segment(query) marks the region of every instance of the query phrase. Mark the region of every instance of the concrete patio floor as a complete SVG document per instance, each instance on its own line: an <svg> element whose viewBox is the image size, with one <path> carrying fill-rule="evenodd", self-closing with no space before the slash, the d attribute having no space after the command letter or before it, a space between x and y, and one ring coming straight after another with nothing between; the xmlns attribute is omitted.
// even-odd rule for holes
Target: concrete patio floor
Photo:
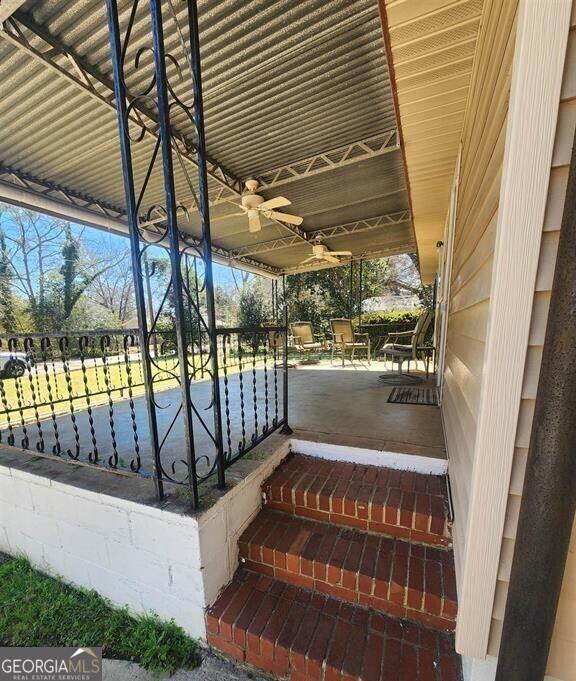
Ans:
<svg viewBox="0 0 576 681"><path fill-rule="evenodd" d="M348 364L344 367L324 360L317 364L302 364L295 362L289 372L289 421L297 438L335 444L445 458L444 440L439 408L434 406L393 404L387 402L392 387L379 381L379 374L391 369L382 362ZM143 472L152 472L152 455L145 398L141 396L134 399L133 415L127 399L115 401L111 415L108 405L93 407L91 415L85 410L76 412L74 423L69 414L58 416L55 421L44 419L40 425L27 423L28 449L36 450L42 433L45 453L51 453L56 440L56 429L62 450L74 450L77 435L83 459L97 448L99 461L105 463L114 452L111 425L113 419L116 448L121 466L128 467L135 456L134 424L136 428ZM247 372L244 376L244 425L240 415L240 380L237 374L230 377L228 385L230 424L229 432L224 420L223 430L225 450L235 455L244 430L247 444L258 422L258 436L267 421L270 428L277 410L272 375L268 370L268 414L266 414L264 372L259 368L256 372L256 404L253 397L254 377ZM177 413L180 397L179 390L171 389L156 393L158 429L162 441L162 463L167 473L183 474L185 470L184 422ZM199 473L207 471L214 460L215 449L207 431L199 421L201 416L209 430L213 432L212 412L206 409L210 402L210 382L200 381L192 384L192 398L199 414L193 417L195 447ZM278 417L282 418L282 374L278 371ZM24 434L23 427L14 428L15 445L19 446ZM224 402L224 384L221 380L221 394ZM5 429L2 437L5 443L7 433Z"/></svg>
<svg viewBox="0 0 576 681"><path fill-rule="evenodd" d="M353 366L347 364L344 368L323 361L317 365L298 365L290 372L290 425L302 439L380 450L385 450L445 458L444 438L439 407L388 403L388 398L393 387L380 381L379 375L391 370L391 365L383 362L373 362L369 365L357 363ZM433 378L423 385L433 386ZM424 372L420 370L417 374L425 378Z"/></svg>

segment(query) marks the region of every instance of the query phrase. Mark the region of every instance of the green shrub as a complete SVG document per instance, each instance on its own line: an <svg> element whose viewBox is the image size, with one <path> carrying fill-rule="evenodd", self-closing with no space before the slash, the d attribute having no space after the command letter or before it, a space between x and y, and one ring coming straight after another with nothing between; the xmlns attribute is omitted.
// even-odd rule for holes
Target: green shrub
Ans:
<svg viewBox="0 0 576 681"><path fill-rule="evenodd" d="M413 330L423 310L422 308L410 308L406 309L398 309L379 311L367 312L362 315L361 324L361 331L369 333L372 346L374 349L382 338L387 336L388 334ZM427 344L431 340L433 331L433 324L431 324L426 337ZM358 327L358 317L354 321L356 327Z"/></svg>

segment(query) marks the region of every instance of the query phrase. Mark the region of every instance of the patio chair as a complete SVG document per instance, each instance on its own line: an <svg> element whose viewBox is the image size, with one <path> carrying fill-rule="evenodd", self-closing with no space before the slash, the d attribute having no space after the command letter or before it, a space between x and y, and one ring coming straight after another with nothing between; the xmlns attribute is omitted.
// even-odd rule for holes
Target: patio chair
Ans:
<svg viewBox="0 0 576 681"><path fill-rule="evenodd" d="M320 336L314 334L312 324L305 321L290 322L290 328L294 346L297 352L304 354L315 353L319 356L322 351L327 349L325 340Z"/></svg>
<svg viewBox="0 0 576 681"><path fill-rule="evenodd" d="M332 334L331 363L332 364L335 352L340 352L342 359L342 366L344 366L346 353L350 353L350 360L353 364L355 354L357 350L366 350L368 363L369 365L371 361L371 351L369 334L354 332L351 319L331 319L330 323Z"/></svg>
<svg viewBox="0 0 576 681"><path fill-rule="evenodd" d="M412 359L416 361L423 346L423 341L433 317L432 310L426 309L421 314L413 330L402 332L392 332L387 335L383 344L379 349L379 353L384 354L384 360L390 358L393 364L398 363L398 371L380 375L381 380L391 383L417 383L423 380L419 377L403 373L402 368L404 362L408 362L408 373ZM403 339L408 342L397 342Z"/></svg>

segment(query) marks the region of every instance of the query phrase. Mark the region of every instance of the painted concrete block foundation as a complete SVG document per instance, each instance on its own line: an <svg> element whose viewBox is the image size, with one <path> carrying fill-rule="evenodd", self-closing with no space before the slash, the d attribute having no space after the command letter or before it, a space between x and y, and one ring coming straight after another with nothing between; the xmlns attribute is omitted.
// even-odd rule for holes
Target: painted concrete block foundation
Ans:
<svg viewBox="0 0 576 681"><path fill-rule="evenodd" d="M252 472L236 479L230 474L233 487L208 510L194 517L130 501L64 483L8 465L0 465L0 550L13 555L24 555L38 568L75 585L95 590L116 605L126 606L134 613L155 612L163 619L173 619L193 637L206 640L204 611L231 578L238 564L237 546L238 538L260 509L262 483L289 452L289 439L272 437L259 448L264 460L254 464Z"/></svg>

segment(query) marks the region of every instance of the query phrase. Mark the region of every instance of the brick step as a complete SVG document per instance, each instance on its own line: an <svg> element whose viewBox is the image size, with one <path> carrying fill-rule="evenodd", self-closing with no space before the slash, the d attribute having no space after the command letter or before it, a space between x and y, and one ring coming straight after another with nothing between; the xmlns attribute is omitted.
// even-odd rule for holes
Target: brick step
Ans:
<svg viewBox="0 0 576 681"><path fill-rule="evenodd" d="M296 515L377 533L381 533L431 545L451 546L451 538L448 525L448 507L445 476L436 476L343 462L336 462L295 454L282 464L265 483L263 489L268 507Z"/></svg>
<svg viewBox="0 0 576 681"><path fill-rule="evenodd" d="M452 636L382 615L369 608L350 604L320 593L315 593L241 568L207 614L208 643L222 652L279 677L297 681L461 681L461 671Z"/></svg>
<svg viewBox="0 0 576 681"><path fill-rule="evenodd" d="M240 558L248 569L306 588L314 589L351 602L366 605L395 616L412 619L445 631L453 631L457 609L455 579L452 553L444 549L410 543L400 539L370 534L266 509L260 513L239 539Z"/></svg>

